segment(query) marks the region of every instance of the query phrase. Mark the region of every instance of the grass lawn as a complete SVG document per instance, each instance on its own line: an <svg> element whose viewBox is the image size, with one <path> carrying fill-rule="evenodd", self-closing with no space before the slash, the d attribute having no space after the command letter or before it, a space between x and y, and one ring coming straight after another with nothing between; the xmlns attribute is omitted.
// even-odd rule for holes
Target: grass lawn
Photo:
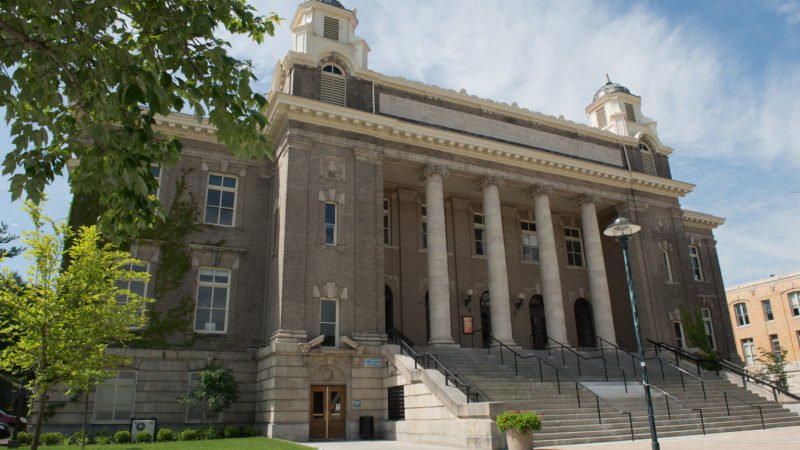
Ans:
<svg viewBox="0 0 800 450"><path fill-rule="evenodd" d="M291 442L263 437L253 437L249 438L234 438L211 440L170 442L146 444L135 444L86 445L86 449L99 450L211 450L300 450L312 448ZM80 446L73 445L65 446L41 446L42 449L80 450Z"/></svg>

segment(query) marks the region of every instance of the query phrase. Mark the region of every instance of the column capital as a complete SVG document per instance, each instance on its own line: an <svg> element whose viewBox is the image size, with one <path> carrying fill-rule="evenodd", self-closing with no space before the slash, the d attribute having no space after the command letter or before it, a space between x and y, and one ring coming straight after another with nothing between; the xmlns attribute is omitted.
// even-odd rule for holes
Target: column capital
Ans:
<svg viewBox="0 0 800 450"><path fill-rule="evenodd" d="M504 180L498 177L492 176L485 176L480 179L477 184L476 189L480 191L484 190L487 187L491 185L496 185L497 187L501 187L505 184Z"/></svg>
<svg viewBox="0 0 800 450"><path fill-rule="evenodd" d="M581 206L588 203L595 204L595 206L598 202L598 197L590 194L580 194L576 199L576 204L577 206Z"/></svg>
<svg viewBox="0 0 800 450"><path fill-rule="evenodd" d="M419 179L420 181L424 181L428 178L432 176L437 174L444 177L448 175L449 171L448 167L443 165L429 164L423 169Z"/></svg>
<svg viewBox="0 0 800 450"><path fill-rule="evenodd" d="M542 185L534 185L528 190L527 199L534 199L538 195L544 194L549 196L553 194L555 190L551 187Z"/></svg>

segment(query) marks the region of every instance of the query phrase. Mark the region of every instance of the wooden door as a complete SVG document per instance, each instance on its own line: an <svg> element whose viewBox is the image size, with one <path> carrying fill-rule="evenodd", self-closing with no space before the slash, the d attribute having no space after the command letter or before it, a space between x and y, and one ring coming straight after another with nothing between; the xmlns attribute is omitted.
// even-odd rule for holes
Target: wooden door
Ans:
<svg viewBox="0 0 800 450"><path fill-rule="evenodd" d="M311 386L310 398L309 440L321 440L342 439L346 439L346 393L345 386Z"/></svg>

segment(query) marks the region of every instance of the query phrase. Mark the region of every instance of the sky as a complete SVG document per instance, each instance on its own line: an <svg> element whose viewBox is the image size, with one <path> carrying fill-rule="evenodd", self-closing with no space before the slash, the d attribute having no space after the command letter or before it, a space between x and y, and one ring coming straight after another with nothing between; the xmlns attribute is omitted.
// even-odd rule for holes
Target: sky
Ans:
<svg viewBox="0 0 800 450"><path fill-rule="evenodd" d="M366 0L340 0L348 9L356 9L359 23L356 33L370 44L369 68L375 71L471 94L586 124L585 108L598 88L604 84L606 74L642 98L642 113L657 121L660 141L675 150L670 157L673 178L698 185L695 190L679 201L684 208L723 217L727 220L715 233L724 282L727 287L776 275L800 270L800 223L800 134L792 129L800 124L800 0L641 0L458 0L408 0L401 2ZM261 91L268 91L275 63L286 54L291 44L290 22L299 2L295 0L249 1L262 13L277 12L284 20L273 38L258 46L244 38L228 36L234 56L252 61ZM15 235L31 227L17 202L10 202L7 177L0 179L0 217ZM46 211L54 218L66 218L70 200L68 184L62 177L47 190L50 198ZM4 156L10 148L8 126L0 123L0 153ZM3 264L21 272L26 263L20 256Z"/></svg>

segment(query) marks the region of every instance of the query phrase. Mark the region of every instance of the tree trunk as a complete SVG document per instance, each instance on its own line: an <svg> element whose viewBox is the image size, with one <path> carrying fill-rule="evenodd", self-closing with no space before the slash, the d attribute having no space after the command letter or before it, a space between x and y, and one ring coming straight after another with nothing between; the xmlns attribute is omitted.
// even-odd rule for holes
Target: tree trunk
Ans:
<svg viewBox="0 0 800 450"><path fill-rule="evenodd" d="M39 405L34 434L31 446L31 450L38 450L39 440L41 433L42 428L44 421L46 405L47 398L47 394L41 394L39 400Z"/></svg>
<svg viewBox="0 0 800 450"><path fill-rule="evenodd" d="M89 396L89 392L87 389L84 393L85 397L84 412L83 417L81 443L81 449L84 450L86 442L86 430L88 414Z"/></svg>

